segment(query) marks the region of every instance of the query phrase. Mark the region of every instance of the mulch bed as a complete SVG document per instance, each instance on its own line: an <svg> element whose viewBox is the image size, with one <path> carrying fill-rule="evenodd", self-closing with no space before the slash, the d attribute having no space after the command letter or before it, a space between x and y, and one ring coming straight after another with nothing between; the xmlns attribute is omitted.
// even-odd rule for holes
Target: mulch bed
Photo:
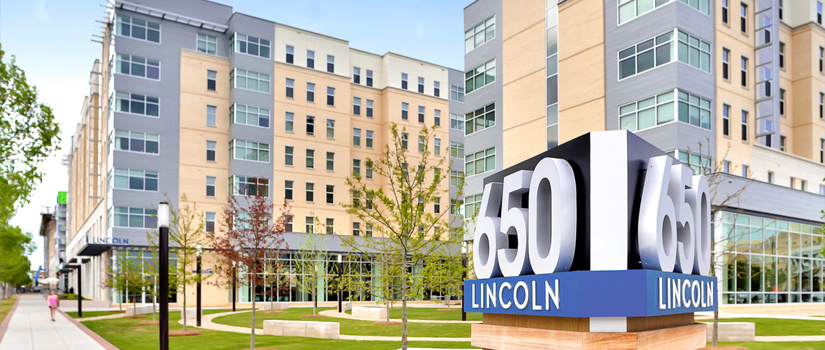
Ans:
<svg viewBox="0 0 825 350"><path fill-rule="evenodd" d="M374 325L399 325L403 323L401 322L392 321L388 322L384 321L380 321L378 322L374 322Z"/></svg>
<svg viewBox="0 0 825 350"><path fill-rule="evenodd" d="M267 314L271 314L284 313L284 311L282 310L272 310L268 311L263 311L260 313Z"/></svg>
<svg viewBox="0 0 825 350"><path fill-rule="evenodd" d="M149 316L147 315L136 315L132 316L124 316L123 318L135 319L136 318L146 318Z"/></svg>
<svg viewBox="0 0 825 350"><path fill-rule="evenodd" d="M190 336L201 335L201 332L197 330L193 329L189 329L185 331L181 330L170 330L169 332L169 336L171 337L184 336Z"/></svg>
<svg viewBox="0 0 825 350"><path fill-rule="evenodd" d="M328 316L317 314L315 315L303 315L302 318L323 318Z"/></svg>
<svg viewBox="0 0 825 350"><path fill-rule="evenodd" d="M138 325L158 325L159 323L159 321L150 321L146 320L148 321L142 321L138 322Z"/></svg>

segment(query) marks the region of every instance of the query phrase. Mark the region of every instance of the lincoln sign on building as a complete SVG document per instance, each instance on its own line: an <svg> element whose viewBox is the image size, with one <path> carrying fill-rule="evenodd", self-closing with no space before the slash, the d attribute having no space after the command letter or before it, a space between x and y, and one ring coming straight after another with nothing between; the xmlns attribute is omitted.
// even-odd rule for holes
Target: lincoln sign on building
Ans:
<svg viewBox="0 0 825 350"><path fill-rule="evenodd" d="M595 321L619 318L658 316L717 310L717 278L709 276L711 265L711 234L710 195L706 178L635 135L624 131L607 131L586 134L485 179L483 196L474 231L474 268L478 279L464 281L464 305L466 312L564 317L591 318L589 332L624 332L622 326L601 325Z"/></svg>

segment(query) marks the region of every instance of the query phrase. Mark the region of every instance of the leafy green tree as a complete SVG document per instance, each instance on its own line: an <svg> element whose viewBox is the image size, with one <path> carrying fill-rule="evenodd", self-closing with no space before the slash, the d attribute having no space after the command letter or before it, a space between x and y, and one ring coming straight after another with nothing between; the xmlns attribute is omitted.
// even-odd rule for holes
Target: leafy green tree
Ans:
<svg viewBox="0 0 825 350"><path fill-rule="evenodd" d="M0 197L0 222L5 223L14 213L16 207L25 204L34 187L42 178L43 173L37 168L50 154L58 149L59 137L59 127L55 120L51 108L39 102L37 89L28 83L25 73L16 63L14 57L8 62L4 61L5 52L0 48L0 161Z"/></svg>
<svg viewBox="0 0 825 350"><path fill-rule="evenodd" d="M29 273L30 267L30 262L27 257L34 249L34 245L30 233L24 233L19 227L6 225L6 223L0 222L0 285L2 285L2 297L8 296L10 286L16 286L27 285L32 283Z"/></svg>
<svg viewBox="0 0 825 350"><path fill-rule="evenodd" d="M324 248L325 237L323 235L324 230L319 220L313 213L309 214L314 218L313 232L308 232L303 235L303 239L300 244L300 249L294 252L295 259L293 259L297 274L296 283L296 287L303 292L308 293L311 297L313 301L313 315L317 314L318 290L323 287L323 282L327 271L324 266L328 252Z"/></svg>
<svg viewBox="0 0 825 350"><path fill-rule="evenodd" d="M397 268L400 285L397 290L402 304L402 348L407 350L407 300L420 296L423 292L420 283L414 283L413 273L439 246L432 243L440 241L449 224L445 218L448 211L442 209L437 213L428 208L437 200L449 200L449 195L442 185L445 161L444 157L432 157L430 145L435 129L424 126L419 132L416 139L419 145L417 153L408 151L409 135L405 128L400 129L394 122L390 127L391 140L387 144L379 160L366 159L367 168L373 169L375 177L382 180L386 186L375 188L371 181L363 181L359 173L347 178L347 184L353 199L351 203L342 204L350 214L355 215L362 222L377 229L376 237L366 237L362 240L346 235L342 240L344 245L366 256L384 256L390 272ZM410 158L407 154L416 154Z"/></svg>
<svg viewBox="0 0 825 350"><path fill-rule="evenodd" d="M117 260L117 266L107 266L106 271L106 280L104 286L118 291L122 291L124 296L128 298L130 294L134 295L139 294L152 285L152 281L145 278L141 269L141 261L126 255L120 255ZM136 299L132 298L133 309L136 305ZM122 300L118 304L122 305Z"/></svg>

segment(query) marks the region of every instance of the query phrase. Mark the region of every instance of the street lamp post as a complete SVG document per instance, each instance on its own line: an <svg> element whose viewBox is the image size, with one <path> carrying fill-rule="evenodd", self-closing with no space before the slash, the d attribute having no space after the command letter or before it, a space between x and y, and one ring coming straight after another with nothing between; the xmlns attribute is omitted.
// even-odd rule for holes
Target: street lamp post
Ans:
<svg viewBox="0 0 825 350"><path fill-rule="evenodd" d="M196 326L199 327L201 326L202 300L201 302L202 295L201 291L202 269L202 246L199 242L196 247L197 249L197 255L196 260L197 264L196 269L197 276L196 297Z"/></svg>
<svg viewBox="0 0 825 350"><path fill-rule="evenodd" d="M462 276L463 280L467 280L467 249L466 245L463 244L461 248L462 268ZM466 316L465 305L462 299L462 321L466 321Z"/></svg>
<svg viewBox="0 0 825 350"><path fill-rule="evenodd" d="M160 310L159 333L159 350L169 350L169 341L168 336L169 332L169 274L169 247L168 243L169 237L170 209L168 202L161 202L159 205L158 215L159 235L159 253L160 257L159 266Z"/></svg>
<svg viewBox="0 0 825 350"><path fill-rule="evenodd" d="M342 304L343 293L342 288L342 269L343 265L342 260L342 255L338 253L337 257L338 271L338 310L339 314L344 312Z"/></svg>
<svg viewBox="0 0 825 350"><path fill-rule="evenodd" d="M232 267L233 265L232 272L232 311L235 312L236 310L236 262L232 260Z"/></svg>

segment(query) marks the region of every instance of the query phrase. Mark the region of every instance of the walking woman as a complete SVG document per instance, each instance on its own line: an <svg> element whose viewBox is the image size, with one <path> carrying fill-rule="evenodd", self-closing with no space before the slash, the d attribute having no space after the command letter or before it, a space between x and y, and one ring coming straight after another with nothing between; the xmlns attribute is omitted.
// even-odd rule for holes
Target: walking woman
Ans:
<svg viewBox="0 0 825 350"><path fill-rule="evenodd" d="M56 295L54 290L50 290L50 293L48 297L48 302L51 315L51 319L54 323L55 319L55 314L56 310L59 306L59 300L57 295Z"/></svg>

